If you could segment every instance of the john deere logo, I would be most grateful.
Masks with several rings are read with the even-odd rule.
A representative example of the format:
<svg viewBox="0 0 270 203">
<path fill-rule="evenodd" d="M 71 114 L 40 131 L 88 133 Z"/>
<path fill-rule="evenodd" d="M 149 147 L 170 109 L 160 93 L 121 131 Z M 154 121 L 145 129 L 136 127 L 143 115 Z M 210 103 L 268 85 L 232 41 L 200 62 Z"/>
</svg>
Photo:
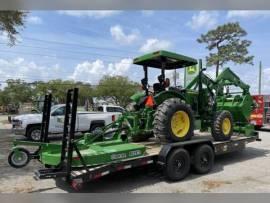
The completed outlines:
<svg viewBox="0 0 270 203">
<path fill-rule="evenodd" d="M 197 67 L 195 66 L 191 66 L 187 67 L 187 73 L 189 74 L 193 74 L 197 72 Z"/>
</svg>

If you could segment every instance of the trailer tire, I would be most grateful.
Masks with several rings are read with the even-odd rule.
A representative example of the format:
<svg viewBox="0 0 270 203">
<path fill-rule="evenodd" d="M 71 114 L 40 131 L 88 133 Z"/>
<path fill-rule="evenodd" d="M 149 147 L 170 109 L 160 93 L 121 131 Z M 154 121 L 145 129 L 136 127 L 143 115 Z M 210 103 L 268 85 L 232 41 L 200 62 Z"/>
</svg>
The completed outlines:
<svg viewBox="0 0 270 203">
<path fill-rule="evenodd" d="M 39 125 L 34 125 L 29 127 L 28 127 L 26 131 L 26 136 L 29 140 L 36 141 L 37 141 L 37 142 L 41 140 L 41 126 Z"/>
<path fill-rule="evenodd" d="M 161 104 L 158 107 L 154 115 L 153 128 L 154 135 L 162 141 L 169 141 L 176 142 L 190 140 L 193 135 L 194 127 L 194 119 L 192 110 L 189 105 L 184 103 L 178 98 L 171 98 L 166 100 Z"/>
<path fill-rule="evenodd" d="M 18 150 L 20 152 L 20 156 L 21 155 L 23 160 L 19 159 L 17 158 L 19 157 L 15 157 L 16 155 L 14 150 L 10 153 L 8 157 L 8 161 L 9 165 L 15 168 L 21 168 L 25 166 L 29 163 L 30 159 L 30 152 L 27 150 L 23 148 L 19 148 L 15 149 Z"/>
<path fill-rule="evenodd" d="M 225 141 L 230 140 L 231 137 L 233 133 L 233 119 L 232 114 L 228 111 L 225 110 L 217 112 L 213 120 L 211 130 L 212 135 L 215 141 Z"/>
<path fill-rule="evenodd" d="M 168 156 L 165 169 L 165 174 L 168 179 L 172 181 L 176 181 L 184 179 L 188 174 L 190 170 L 191 160 L 190 161 L 190 156 L 188 151 L 182 148 L 178 148 L 178 149 L 173 150 Z"/>
<path fill-rule="evenodd" d="M 212 168 L 214 164 L 214 153 L 212 147 L 206 144 L 202 145 L 201 145 L 196 148 L 193 154 L 193 162 L 192 167 L 196 173 L 203 174 L 205 174 L 209 172 Z"/>
</svg>

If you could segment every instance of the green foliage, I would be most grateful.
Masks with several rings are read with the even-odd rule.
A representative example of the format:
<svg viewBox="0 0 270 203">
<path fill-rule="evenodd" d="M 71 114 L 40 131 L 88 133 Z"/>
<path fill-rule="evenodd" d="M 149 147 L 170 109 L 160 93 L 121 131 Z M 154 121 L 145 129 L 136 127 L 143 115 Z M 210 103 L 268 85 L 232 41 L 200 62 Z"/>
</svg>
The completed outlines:
<svg viewBox="0 0 270 203">
<path fill-rule="evenodd" d="M 105 76 L 100 82 L 98 86 L 94 89 L 89 83 L 77 82 L 70 80 L 66 80 L 64 81 L 60 79 L 52 80 L 46 82 L 38 81 L 31 83 L 27 83 L 24 81 L 19 79 L 17 80 L 7 80 L 7 86 L 2 90 L 0 90 L 0 105 L 14 104 L 18 107 L 20 103 L 29 102 L 34 102 L 39 100 L 43 98 L 46 93 L 51 92 L 53 96 L 53 101 L 57 103 L 65 103 L 67 90 L 75 87 L 79 87 L 79 96 L 78 105 L 84 106 L 86 99 L 91 103 L 93 102 L 93 97 L 99 97 L 103 99 L 111 99 L 114 103 L 119 105 L 126 106 L 130 102 L 129 97 L 135 93 L 140 85 L 127 79 L 129 78 L 118 76 L 113 77 Z"/>
<path fill-rule="evenodd" d="M 30 86 L 24 81 L 19 79 L 13 80 L 14 79 L 10 79 L 5 82 L 7 82 L 7 86 L 0 92 L 0 104 L 6 105 L 10 103 L 15 104 L 17 107 L 21 101 L 21 103 L 26 102 L 31 102 L 33 98 L 32 97 L 33 88 Z"/>
<path fill-rule="evenodd" d="M 76 87 L 80 88 L 79 89 L 79 99 L 78 104 L 80 105 L 84 105 L 84 101 L 87 99 L 91 100 L 91 99 L 93 95 L 93 90 L 90 84 L 88 83 L 79 82 L 75 82 L 71 80 L 67 80 L 63 81 L 61 79 L 58 79 L 54 80 L 49 80 L 51 81 L 45 83 L 40 81 L 35 83 L 35 87 L 34 94 L 37 97 L 41 97 L 47 93 L 50 92 L 52 93 L 54 101 L 58 103 L 65 103 L 67 90 Z"/>
<path fill-rule="evenodd" d="M 253 60 L 254 56 L 250 56 L 247 48 L 251 45 L 251 41 L 242 38 L 247 35 L 247 32 L 240 26 L 238 22 L 234 23 L 229 23 L 219 26 L 216 28 L 207 32 L 206 34 L 203 34 L 196 40 L 200 43 L 206 43 L 207 45 L 206 47 L 210 52 L 209 56 L 206 57 L 207 62 L 207 66 L 216 66 L 216 72 L 218 76 L 219 67 L 231 61 L 238 64 L 242 64 L 246 63 L 249 64 L 253 64 Z"/>
<path fill-rule="evenodd" d="M 107 99 L 111 99 L 113 100 L 115 104 L 125 107 L 130 101 L 130 96 L 131 96 L 137 91 L 138 91 L 139 84 L 129 80 L 127 77 L 117 76 L 105 76 L 100 80 L 99 84 L 96 89 L 96 92 L 97 96 L 102 98 L 106 100 Z"/>
<path fill-rule="evenodd" d="M 9 39 L 9 45 L 14 45 L 16 40 L 16 35 L 19 33 L 17 28 L 24 27 L 24 21 L 27 15 L 27 12 L 23 11 L 0 11 L 0 34 L 4 32 L 6 32 Z"/>
</svg>

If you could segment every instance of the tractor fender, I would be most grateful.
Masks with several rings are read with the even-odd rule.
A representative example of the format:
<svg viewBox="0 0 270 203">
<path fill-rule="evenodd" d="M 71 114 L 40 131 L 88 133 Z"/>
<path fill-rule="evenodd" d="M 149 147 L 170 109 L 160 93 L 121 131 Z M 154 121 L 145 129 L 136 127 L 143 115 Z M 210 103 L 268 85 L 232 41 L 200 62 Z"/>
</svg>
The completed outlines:
<svg viewBox="0 0 270 203">
<path fill-rule="evenodd" d="M 163 146 L 160 151 L 158 156 L 158 160 L 157 163 L 162 166 L 166 166 L 168 156 L 174 149 L 179 148 L 183 148 L 187 150 L 191 155 L 195 149 L 199 146 L 205 144 L 209 145 L 213 150 L 214 152 L 215 150 L 214 145 L 210 139 L 197 139 L 195 140 L 191 140 L 182 142 L 168 143 L 164 145 Z"/>
<path fill-rule="evenodd" d="M 184 101 L 185 101 L 185 98 L 183 93 L 179 91 L 173 90 L 167 90 L 169 91 L 164 91 L 154 96 L 154 99 L 157 105 L 161 104 L 162 103 L 166 100 L 170 98 L 179 98 Z"/>
</svg>

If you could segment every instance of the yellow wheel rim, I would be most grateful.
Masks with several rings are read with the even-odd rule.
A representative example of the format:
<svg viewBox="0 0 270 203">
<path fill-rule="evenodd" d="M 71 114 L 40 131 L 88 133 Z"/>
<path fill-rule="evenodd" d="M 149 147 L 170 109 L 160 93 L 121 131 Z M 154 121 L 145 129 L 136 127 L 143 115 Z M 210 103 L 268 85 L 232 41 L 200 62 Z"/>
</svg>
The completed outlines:
<svg viewBox="0 0 270 203">
<path fill-rule="evenodd" d="M 185 137 L 189 130 L 190 126 L 190 121 L 189 117 L 187 113 L 183 111 L 176 111 L 172 117 L 171 122 L 171 126 L 172 132 L 173 132 L 175 136 L 180 137 Z"/>
<path fill-rule="evenodd" d="M 231 122 L 229 118 L 225 118 L 222 123 L 222 131 L 224 135 L 229 135 L 229 134 L 231 130 Z"/>
</svg>

